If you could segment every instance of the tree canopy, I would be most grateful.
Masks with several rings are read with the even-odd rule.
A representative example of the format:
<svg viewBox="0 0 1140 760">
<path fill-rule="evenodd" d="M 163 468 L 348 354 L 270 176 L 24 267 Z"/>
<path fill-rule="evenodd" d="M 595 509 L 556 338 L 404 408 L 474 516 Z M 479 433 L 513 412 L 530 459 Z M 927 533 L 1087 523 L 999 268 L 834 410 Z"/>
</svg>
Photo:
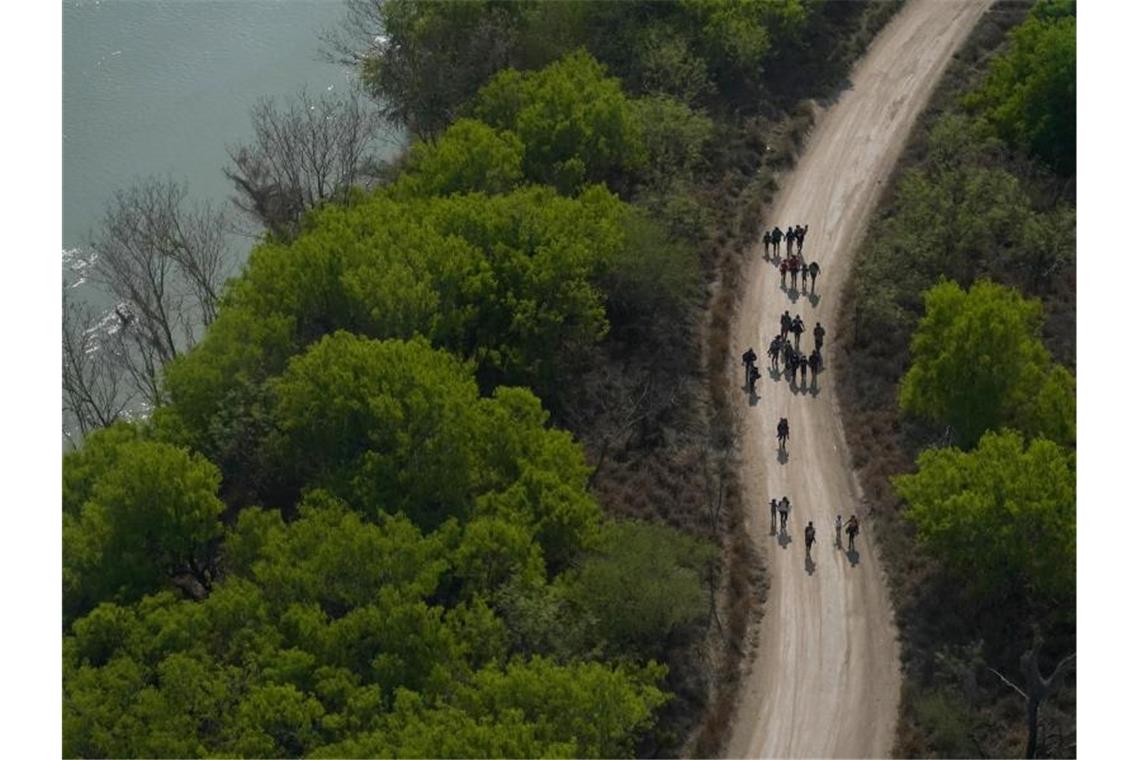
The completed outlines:
<svg viewBox="0 0 1140 760">
<path fill-rule="evenodd" d="M 1010 33 L 1009 48 L 991 61 L 983 86 L 963 97 L 967 107 L 979 110 L 1007 142 L 1037 157 L 1063 175 L 1073 175 L 1076 169 L 1076 4 L 1074 0 L 1040 0 L 1027 19 Z"/>
<path fill-rule="evenodd" d="M 971 447 L 985 431 L 1012 424 L 1027 429 L 1047 422 L 1048 416 L 1039 414 L 1038 405 L 1046 402 L 1057 409 L 1056 377 L 1047 398 L 1041 399 L 1043 382 L 1052 371 L 1050 358 L 1039 337 L 1042 316 L 1040 302 L 1024 299 L 1017 291 L 983 280 L 974 284 L 968 292 L 953 282 L 942 282 L 924 293 L 926 312 L 911 340 L 912 365 L 901 382 L 899 401 L 903 410 L 952 427 L 961 443 Z"/>
<path fill-rule="evenodd" d="M 1076 567 L 1076 504 L 1074 456 L 1050 440 L 1039 438 L 1026 444 L 1019 432 L 1007 431 L 986 433 L 972 453 L 953 448 L 928 450 L 919 455 L 917 473 L 893 478 L 894 486 L 907 502 L 906 518 L 916 525 L 919 541 L 966 582 L 979 596 L 999 597 L 1013 588 L 1026 588 L 1043 600 L 1068 601 L 1075 595 Z"/>
</svg>

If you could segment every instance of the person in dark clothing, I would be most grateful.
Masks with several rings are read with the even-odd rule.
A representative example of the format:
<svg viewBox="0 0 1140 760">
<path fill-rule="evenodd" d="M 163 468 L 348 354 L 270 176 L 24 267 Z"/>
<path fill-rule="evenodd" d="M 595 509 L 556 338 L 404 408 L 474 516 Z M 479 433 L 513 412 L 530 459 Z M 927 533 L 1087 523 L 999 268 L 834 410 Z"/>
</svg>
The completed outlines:
<svg viewBox="0 0 1140 760">
<path fill-rule="evenodd" d="M 822 359 L 819 350 L 814 350 L 808 359 L 808 365 L 812 373 L 812 386 L 816 386 L 816 376 L 822 365 Z"/>
<path fill-rule="evenodd" d="M 815 280 L 820 271 L 820 267 L 818 263 L 813 261 L 807 268 L 807 272 L 811 277 L 811 292 L 814 293 Z"/>
<path fill-rule="evenodd" d="M 801 377 L 801 385 L 806 384 L 808 367 L 808 359 L 805 357 L 801 357 L 800 365 Z"/>
<path fill-rule="evenodd" d="M 854 551 L 854 540 L 859 532 L 859 522 L 856 516 L 853 514 L 846 524 L 846 530 L 848 537 L 848 551 L 849 553 Z"/>
<path fill-rule="evenodd" d="M 805 530 L 805 539 L 806 551 L 809 557 L 810 556 L 811 548 L 815 541 L 815 528 L 810 520 Z"/>
<path fill-rule="evenodd" d="M 796 234 L 797 246 L 797 252 L 802 254 L 803 243 L 809 226 L 805 224 L 802 228 L 797 226 Z"/>
<path fill-rule="evenodd" d="M 755 395 L 755 385 L 760 375 L 759 370 L 753 365 L 751 365 L 748 370 L 748 376 L 747 380 L 748 386 L 748 390 L 751 395 Z"/>
<path fill-rule="evenodd" d="M 770 343 L 767 353 L 770 359 L 770 368 L 779 370 L 779 360 L 783 342 L 779 335 L 776 335 Z"/>
<path fill-rule="evenodd" d="M 770 515 L 771 525 L 774 530 L 776 523 L 778 506 L 777 501 L 774 497 L 770 502 Z M 837 530 L 837 539 L 839 534 Z"/>
<path fill-rule="evenodd" d="M 793 321 L 788 310 L 786 310 L 780 319 L 781 331 L 781 338 L 786 340 L 788 332 L 791 328 Z"/>
<path fill-rule="evenodd" d="M 800 316 L 798 315 L 791 321 L 790 330 L 794 335 L 795 347 L 798 351 L 800 342 L 800 337 L 806 328 Z"/>
<path fill-rule="evenodd" d="M 791 274 L 792 286 L 793 290 L 797 288 L 797 281 L 800 270 L 799 258 L 794 256 L 790 258 L 788 267 Z"/>
<path fill-rule="evenodd" d="M 793 243 L 795 239 L 795 233 L 793 228 L 790 225 L 787 229 L 785 236 L 787 252 L 788 255 L 791 255 L 792 247 Z"/>
<path fill-rule="evenodd" d="M 757 358 L 757 355 L 751 346 L 742 356 L 742 362 L 745 368 L 745 382 L 747 383 L 751 368 L 753 367 Z"/>
<path fill-rule="evenodd" d="M 820 322 L 817 322 L 813 332 L 815 347 L 816 351 L 821 351 L 825 334 L 825 331 Z"/>
<path fill-rule="evenodd" d="M 765 258 L 769 258 L 769 250 L 771 242 L 771 231 L 765 230 L 763 237 L 764 250 L 764 254 Z"/>
<path fill-rule="evenodd" d="M 781 279 L 781 289 L 786 288 L 786 275 L 788 271 L 788 261 L 789 260 L 785 259 L 780 261 L 779 268 Z"/>
</svg>

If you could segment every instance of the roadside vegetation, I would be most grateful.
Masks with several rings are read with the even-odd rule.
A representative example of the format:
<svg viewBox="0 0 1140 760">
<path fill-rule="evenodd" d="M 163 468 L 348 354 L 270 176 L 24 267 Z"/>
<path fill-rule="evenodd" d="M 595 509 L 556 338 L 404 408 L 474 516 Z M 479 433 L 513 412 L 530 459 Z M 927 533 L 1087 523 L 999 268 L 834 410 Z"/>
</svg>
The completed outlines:
<svg viewBox="0 0 1140 760">
<path fill-rule="evenodd" d="M 914 133 L 856 262 L 845 300 L 838 367 L 847 434 L 889 570 L 902 641 L 904 689 L 895 753 L 904 756 L 1073 756 L 1076 751 L 1075 704 L 1076 581 L 1075 212 L 1075 3 L 1000 3 L 984 18 L 950 68 Z"/>
<path fill-rule="evenodd" d="M 803 98 L 826 95 L 899 3 L 420 3 L 398 2 L 352 4 L 340 45 L 385 116 L 414 135 L 408 151 L 391 166 L 373 166 L 365 146 L 377 125 L 358 99 L 261 105 L 254 111 L 255 143 L 230 150 L 238 208 L 265 229 L 241 273 L 221 286 L 212 268 L 196 301 L 174 286 L 129 302 L 118 334 L 144 341 L 129 355 L 152 411 L 144 421 L 126 421 L 106 389 L 116 375 L 88 363 L 70 376 L 89 425 L 84 443 L 64 456 L 64 755 L 448 756 L 618 756 L 716 752 L 731 716 L 737 670 L 761 596 L 761 572 L 744 533 L 733 465 L 735 423 L 723 377 L 738 261 L 762 224 L 758 215 L 811 123 Z M 113 208 L 156 219 L 157 234 L 129 239 L 131 258 L 108 279 L 167 271 L 187 282 L 213 248 L 177 236 L 183 196 L 152 208 L 125 194 Z"/>
</svg>

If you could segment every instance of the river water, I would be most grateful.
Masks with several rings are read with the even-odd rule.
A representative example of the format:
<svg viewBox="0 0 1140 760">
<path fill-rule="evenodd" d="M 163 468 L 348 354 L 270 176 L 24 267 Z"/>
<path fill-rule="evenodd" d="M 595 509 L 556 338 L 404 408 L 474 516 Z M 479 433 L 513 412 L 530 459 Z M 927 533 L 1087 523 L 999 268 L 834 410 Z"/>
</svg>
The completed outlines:
<svg viewBox="0 0 1140 760">
<path fill-rule="evenodd" d="M 341 0 L 66 0 L 63 5 L 63 283 L 77 299 L 109 313 L 104 325 L 114 325 L 111 299 L 88 282 L 84 273 L 85 247 L 114 192 L 149 174 L 165 174 L 187 182 L 191 198 L 226 204 L 231 191 L 221 169 L 228 163 L 226 146 L 246 142 L 253 136 L 247 111 L 262 97 L 288 98 L 304 86 L 314 95 L 349 87 L 354 72 L 321 59 L 319 34 L 336 26 L 344 13 Z M 238 237 L 232 245 L 233 272 L 248 254 L 252 241 Z M 399 143 L 391 139 L 375 147 L 381 155 L 393 153 Z"/>
<path fill-rule="evenodd" d="M 225 203 L 230 191 L 221 169 L 227 162 L 226 145 L 247 141 L 251 136 L 247 110 L 262 96 L 286 97 L 306 85 L 312 94 L 348 86 L 352 72 L 321 60 L 319 33 L 336 25 L 344 12 L 340 0 L 67 0 L 63 9 L 63 248 L 80 248 L 101 219 L 108 197 L 137 177 L 166 173 L 188 182 L 191 197 Z"/>
</svg>

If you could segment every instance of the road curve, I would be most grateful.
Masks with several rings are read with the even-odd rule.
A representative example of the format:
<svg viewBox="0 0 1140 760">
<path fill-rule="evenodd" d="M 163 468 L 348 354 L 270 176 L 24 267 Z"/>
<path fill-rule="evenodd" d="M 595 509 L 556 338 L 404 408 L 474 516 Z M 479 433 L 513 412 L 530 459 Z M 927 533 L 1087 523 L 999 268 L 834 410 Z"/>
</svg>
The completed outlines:
<svg viewBox="0 0 1140 760">
<path fill-rule="evenodd" d="M 747 283 L 732 334 L 738 355 L 751 345 L 760 356 L 759 400 L 752 406 L 742 391 L 742 469 L 748 531 L 766 557 L 771 586 L 750 669 L 744 683 L 727 750 L 728 757 L 886 757 L 893 745 L 901 681 L 896 631 L 885 577 L 872 546 L 873 525 L 865 521 L 853 555 L 834 546 L 834 517 L 862 511 L 861 494 L 850 465 L 828 360 L 841 291 L 865 227 L 913 125 L 951 58 L 993 0 L 910 0 L 879 34 L 851 74 L 851 87 L 820 117 L 793 172 L 782 178 L 781 189 L 764 221 L 766 226 L 808 224 L 803 257 L 821 263 L 817 302 L 781 291 L 779 274 L 757 243 L 742 271 Z M 768 373 L 765 352 L 785 309 L 802 315 L 808 329 L 802 338 L 809 347 L 817 320 L 828 330 L 818 393 L 796 390 Z M 793 506 L 786 539 L 770 533 L 767 500 L 787 494 Z M 789 458 L 783 464 L 778 460 L 775 433 L 780 416 L 790 422 Z M 810 519 L 818 529 L 811 565 L 806 562 L 803 530 Z M 743 386 L 743 370 L 734 370 Z"/>
</svg>

